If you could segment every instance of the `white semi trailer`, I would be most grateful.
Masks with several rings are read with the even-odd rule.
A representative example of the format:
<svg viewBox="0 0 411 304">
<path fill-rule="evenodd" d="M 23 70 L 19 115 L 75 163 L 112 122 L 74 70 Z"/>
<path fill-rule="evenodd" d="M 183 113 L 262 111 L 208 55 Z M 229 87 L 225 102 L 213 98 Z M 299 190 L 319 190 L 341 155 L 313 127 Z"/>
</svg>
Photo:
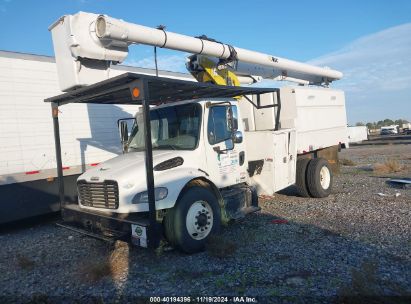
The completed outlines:
<svg viewBox="0 0 411 304">
<path fill-rule="evenodd" d="M 300 86 L 277 89 L 231 86 L 226 84 L 239 84 L 236 74 L 254 79 L 259 77 L 292 80 L 300 83 L 326 85 L 342 77 L 341 73 L 234 47 L 202 38 L 194 38 L 128 23 L 101 15 L 79 13 L 62 17 L 51 26 L 60 84 L 68 93 L 47 99 L 52 104 L 59 175 L 61 170 L 58 108 L 69 103 L 126 104 L 142 104 L 141 111 L 136 114 L 132 131 L 128 132 L 125 122 L 119 121 L 124 153 L 87 171 L 78 178 L 79 205 L 65 205 L 63 212 L 66 227 L 81 226 L 81 232 L 85 229 L 114 237 L 130 237 L 140 246 L 155 246 L 158 242 L 158 231 L 163 230 L 166 239 L 173 245 L 187 252 L 194 252 L 202 249 L 210 235 L 218 231 L 221 221 L 239 218 L 250 212 L 259 210 L 257 193 L 271 194 L 296 183 L 300 196 L 327 197 L 332 189 L 332 172 L 329 161 L 336 164 L 336 150 L 347 142 L 344 92 L 327 88 Z M 122 61 L 126 57 L 130 43 L 141 43 L 195 53 L 188 63 L 189 70 L 197 79 L 222 85 L 181 81 L 130 73 L 110 78 L 111 65 Z M 61 185 L 60 199 L 64 200 L 64 190 Z"/>
<path fill-rule="evenodd" d="M 0 205 L 3 211 L 0 215 L 0 224 L 6 223 L 31 217 L 60 211 L 53 132 L 49 106 L 42 101 L 49 96 L 63 93 L 59 86 L 55 61 L 53 57 L 6 51 L 0 51 Z M 118 118 L 133 117 L 140 107 L 136 105 L 117 105 L 97 106 L 81 104 L 65 107 L 60 114 L 60 119 L 65 128 L 61 131 L 62 147 L 62 157 L 66 199 L 70 201 L 77 201 L 77 192 L 76 183 L 77 177 L 87 169 L 122 153 L 117 124 Z M 112 77 L 128 72 L 155 75 L 155 70 L 119 65 L 115 65 L 110 73 Z M 164 71 L 159 71 L 159 76 L 190 81 L 196 81 L 190 74 Z"/>
</svg>

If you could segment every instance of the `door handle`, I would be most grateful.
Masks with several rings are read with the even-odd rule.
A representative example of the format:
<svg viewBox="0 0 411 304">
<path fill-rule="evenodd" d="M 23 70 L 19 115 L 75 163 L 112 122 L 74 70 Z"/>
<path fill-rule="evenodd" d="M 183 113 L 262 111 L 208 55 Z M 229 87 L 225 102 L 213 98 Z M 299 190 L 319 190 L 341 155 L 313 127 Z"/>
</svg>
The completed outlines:
<svg viewBox="0 0 411 304">
<path fill-rule="evenodd" d="M 239 154 L 239 164 L 241 167 L 244 163 L 245 159 L 245 152 L 243 151 L 242 150 Z"/>
</svg>

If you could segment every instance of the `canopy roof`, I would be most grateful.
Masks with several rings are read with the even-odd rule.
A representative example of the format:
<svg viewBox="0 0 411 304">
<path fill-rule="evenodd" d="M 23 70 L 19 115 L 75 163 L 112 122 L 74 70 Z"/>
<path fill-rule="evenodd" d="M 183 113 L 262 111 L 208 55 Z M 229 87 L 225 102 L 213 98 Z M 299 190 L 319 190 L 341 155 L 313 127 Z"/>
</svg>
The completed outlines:
<svg viewBox="0 0 411 304">
<path fill-rule="evenodd" d="M 71 91 L 67 93 L 46 99 L 45 102 L 53 102 L 62 105 L 70 103 L 120 104 L 141 104 L 142 100 L 148 100 L 150 104 L 157 104 L 175 102 L 185 100 L 203 98 L 229 98 L 244 95 L 258 95 L 266 93 L 274 92 L 279 89 L 271 88 L 239 87 L 233 86 L 220 86 L 213 84 L 166 78 L 134 73 L 126 73 L 119 76 L 108 79 L 86 87 Z M 133 91 L 136 87 L 140 91 L 138 97 L 133 96 Z"/>
</svg>

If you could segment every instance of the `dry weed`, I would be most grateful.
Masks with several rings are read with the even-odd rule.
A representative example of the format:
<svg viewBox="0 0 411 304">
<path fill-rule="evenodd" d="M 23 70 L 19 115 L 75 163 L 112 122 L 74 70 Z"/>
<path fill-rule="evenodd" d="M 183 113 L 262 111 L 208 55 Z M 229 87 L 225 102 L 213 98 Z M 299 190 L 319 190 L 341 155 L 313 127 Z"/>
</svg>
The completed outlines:
<svg viewBox="0 0 411 304">
<path fill-rule="evenodd" d="M 373 171 L 377 173 L 395 173 L 400 172 L 406 168 L 402 165 L 401 165 L 399 161 L 395 159 L 389 159 L 382 163 L 376 163 L 373 168 Z"/>
<path fill-rule="evenodd" d="M 115 247 L 110 256 L 109 261 L 110 269 L 112 278 L 116 281 L 119 281 L 123 276 L 128 274 L 129 268 L 129 244 L 125 242 L 119 241 L 115 242 Z"/>
<path fill-rule="evenodd" d="M 356 163 L 353 161 L 349 159 L 345 159 L 343 158 L 339 160 L 339 163 L 344 166 L 356 166 Z"/>
<path fill-rule="evenodd" d="M 96 282 L 106 277 L 111 277 L 115 282 L 119 282 L 123 277 L 124 275 L 128 275 L 129 265 L 129 247 L 127 243 L 119 241 L 117 241 L 112 252 L 107 256 L 87 263 L 82 265 L 81 268 L 82 268 L 80 272 L 83 278 L 92 282 Z"/>
</svg>

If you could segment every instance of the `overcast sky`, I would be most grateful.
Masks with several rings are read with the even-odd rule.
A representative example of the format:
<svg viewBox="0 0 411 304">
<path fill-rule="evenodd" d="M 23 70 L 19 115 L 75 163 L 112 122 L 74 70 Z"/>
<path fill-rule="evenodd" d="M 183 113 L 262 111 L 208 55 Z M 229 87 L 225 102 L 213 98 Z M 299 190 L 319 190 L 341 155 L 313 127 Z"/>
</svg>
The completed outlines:
<svg viewBox="0 0 411 304">
<path fill-rule="evenodd" d="M 63 1 L 47 0 L 0 0 L 0 50 L 23 52 L 46 55 L 53 55 L 51 37 L 46 28 L 62 15 L 75 13 L 79 10 L 106 14 L 132 22 L 150 26 L 165 24 L 168 30 L 193 36 L 204 34 L 233 45 L 282 57 L 337 69 L 344 73 L 344 79 L 332 85 L 344 90 L 346 94 L 348 121 L 352 124 L 359 121 L 367 122 L 390 118 L 394 119 L 403 118 L 411 120 L 411 0 L 362 0 L 331 1 L 327 0 L 305 1 L 246 1 L 242 0 L 232 1 L 209 0 L 205 2 L 156 0 L 152 1 L 118 0 L 67 0 Z M 185 72 L 185 54 L 160 49 L 159 54 L 159 69 Z M 132 46 L 126 63 L 146 67 L 153 67 L 152 47 Z"/>
</svg>

